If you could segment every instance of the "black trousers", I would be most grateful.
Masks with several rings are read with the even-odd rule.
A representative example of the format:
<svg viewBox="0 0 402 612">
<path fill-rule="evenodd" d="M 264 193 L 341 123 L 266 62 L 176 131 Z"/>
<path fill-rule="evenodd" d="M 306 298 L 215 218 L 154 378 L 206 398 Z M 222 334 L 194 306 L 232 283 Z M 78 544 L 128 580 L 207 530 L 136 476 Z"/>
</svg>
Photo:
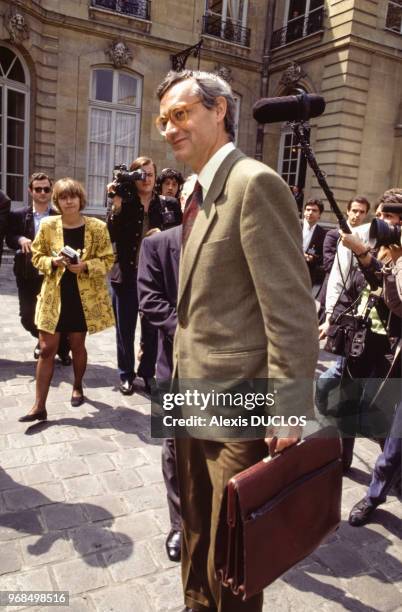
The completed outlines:
<svg viewBox="0 0 402 612">
<path fill-rule="evenodd" d="M 34 337 L 38 339 L 39 332 L 34 322 L 37 296 L 40 292 L 43 278 L 39 276 L 31 279 L 27 279 L 17 276 L 16 281 L 18 293 L 19 305 L 19 313 L 22 326 Z M 61 334 L 58 352 L 59 356 L 68 355 L 70 348 L 66 334 Z"/>
<path fill-rule="evenodd" d="M 171 529 L 178 531 L 182 531 L 182 524 L 177 469 L 175 444 L 175 440 L 172 438 L 163 439 L 162 454 L 162 471 L 167 493 L 167 498 L 171 527 Z"/>
<path fill-rule="evenodd" d="M 391 351 L 388 336 L 369 331 L 366 338 L 366 348 L 364 353 L 359 359 L 348 358 L 343 373 L 340 386 L 340 401 L 338 407 L 338 422 L 343 438 L 343 459 L 344 467 L 348 468 L 351 464 L 353 456 L 354 443 L 356 435 L 373 438 L 383 447 L 392 421 L 394 403 L 391 393 L 387 402 L 381 402 L 381 406 L 376 402 L 372 403 L 382 381 L 386 376 L 390 367 L 390 363 L 386 356 Z"/>
</svg>

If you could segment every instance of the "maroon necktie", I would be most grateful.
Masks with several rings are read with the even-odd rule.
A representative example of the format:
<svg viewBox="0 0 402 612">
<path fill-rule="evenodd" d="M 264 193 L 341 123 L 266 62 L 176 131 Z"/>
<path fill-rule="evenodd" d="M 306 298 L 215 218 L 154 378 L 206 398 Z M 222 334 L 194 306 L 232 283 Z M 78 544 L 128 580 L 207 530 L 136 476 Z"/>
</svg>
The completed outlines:
<svg viewBox="0 0 402 612">
<path fill-rule="evenodd" d="M 202 188 L 199 182 L 196 180 L 192 194 L 189 200 L 186 204 L 183 215 L 182 241 L 183 247 L 184 247 L 190 234 L 196 217 L 198 213 L 203 201 Z"/>
</svg>

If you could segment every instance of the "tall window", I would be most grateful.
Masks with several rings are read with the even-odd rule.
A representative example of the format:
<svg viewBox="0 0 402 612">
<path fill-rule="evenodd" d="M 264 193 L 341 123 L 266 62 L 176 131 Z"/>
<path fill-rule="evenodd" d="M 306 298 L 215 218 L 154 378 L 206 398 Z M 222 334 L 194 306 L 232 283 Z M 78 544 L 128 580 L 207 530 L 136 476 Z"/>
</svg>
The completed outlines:
<svg viewBox="0 0 402 612">
<path fill-rule="evenodd" d="M 388 2 L 387 14 L 386 19 L 386 28 L 398 33 L 402 35 L 402 0 L 392 0 Z"/>
<path fill-rule="evenodd" d="M 296 185 L 300 185 L 300 172 L 301 152 L 299 147 L 292 132 L 285 128 L 286 131 L 283 132 L 281 137 L 278 170 L 278 172 L 287 183 L 291 186 Z"/>
<path fill-rule="evenodd" d="M 247 28 L 248 0 L 206 0 L 206 14 L 204 18 L 204 32 L 208 34 L 245 45 L 249 45 L 250 32 Z"/>
<path fill-rule="evenodd" d="M 234 144 L 237 145 L 238 143 L 238 129 L 240 117 L 241 97 L 240 95 L 234 92 L 233 93 L 233 94 L 235 101 L 236 106 L 235 111 L 235 139 Z"/>
<path fill-rule="evenodd" d="M 138 155 L 138 147 L 140 127 L 141 109 L 142 82 L 140 78 L 122 71 L 105 68 L 99 68 L 92 71 L 91 97 L 89 115 L 88 171 L 87 184 L 89 207 L 95 209 L 102 209 L 105 199 L 105 186 L 111 179 L 113 167 L 118 164 L 124 164 L 129 165 Z"/>
<path fill-rule="evenodd" d="M 291 42 L 292 40 L 296 40 L 321 29 L 322 25 L 324 0 L 289 0 L 288 5 L 288 9 L 286 18 L 287 24 L 287 38 L 286 42 Z"/>
<path fill-rule="evenodd" d="M 21 61 L 16 54 L 10 48 L 0 45 L 0 188 L 6 192 L 13 202 L 22 203 L 26 194 L 28 167 L 28 140 L 29 128 L 28 124 L 29 94 L 29 87 L 25 70 Z"/>
</svg>

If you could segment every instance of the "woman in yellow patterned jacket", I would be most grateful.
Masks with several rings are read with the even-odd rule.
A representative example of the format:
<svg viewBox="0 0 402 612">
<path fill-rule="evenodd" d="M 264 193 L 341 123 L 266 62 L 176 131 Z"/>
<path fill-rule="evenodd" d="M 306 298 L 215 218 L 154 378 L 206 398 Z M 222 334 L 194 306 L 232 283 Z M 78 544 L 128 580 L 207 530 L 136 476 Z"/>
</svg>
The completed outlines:
<svg viewBox="0 0 402 612">
<path fill-rule="evenodd" d="M 97 219 L 84 216 L 81 212 L 86 203 L 86 195 L 81 183 L 70 178 L 65 178 L 55 182 L 52 199 L 61 216 L 51 216 L 44 220 L 32 245 L 32 263 L 45 276 L 37 302 L 35 322 L 39 330 L 40 355 L 36 372 L 36 400 L 30 412 L 18 420 L 25 422 L 47 419 L 46 400 L 53 373 L 54 361 L 61 331 L 68 334 L 73 359 L 74 381 L 71 402 L 72 406 L 80 406 L 84 401 L 82 381 L 86 369 L 87 355 L 85 344 L 86 333 L 93 333 L 114 325 L 114 317 L 105 277 L 115 261 L 106 224 Z M 78 255 L 77 261 L 60 252 L 70 246 Z"/>
</svg>

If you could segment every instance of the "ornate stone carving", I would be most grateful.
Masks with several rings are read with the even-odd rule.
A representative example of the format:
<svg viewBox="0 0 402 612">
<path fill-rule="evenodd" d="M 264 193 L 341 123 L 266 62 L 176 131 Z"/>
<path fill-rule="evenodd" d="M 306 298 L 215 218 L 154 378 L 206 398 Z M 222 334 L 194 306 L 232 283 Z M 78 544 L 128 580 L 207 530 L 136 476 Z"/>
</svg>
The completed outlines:
<svg viewBox="0 0 402 612">
<path fill-rule="evenodd" d="M 105 54 L 107 57 L 113 64 L 116 68 L 120 68 L 125 65 L 126 65 L 133 59 L 133 55 L 130 49 L 122 39 L 115 39 L 111 44 L 105 51 Z"/>
<path fill-rule="evenodd" d="M 216 64 L 214 70 L 215 74 L 216 74 L 227 82 L 229 83 L 234 80 L 233 79 L 232 72 L 231 68 L 225 66 L 220 64 Z"/>
<path fill-rule="evenodd" d="M 280 80 L 280 84 L 287 86 L 293 86 L 297 84 L 302 78 L 306 76 L 306 74 L 300 65 L 293 61 L 289 64 L 288 68 L 284 71 Z"/>
<path fill-rule="evenodd" d="M 8 14 L 7 13 L 5 26 L 9 34 L 10 41 L 13 43 L 20 43 L 29 38 L 29 27 L 26 22 L 25 18 L 22 13 L 11 10 Z"/>
</svg>

